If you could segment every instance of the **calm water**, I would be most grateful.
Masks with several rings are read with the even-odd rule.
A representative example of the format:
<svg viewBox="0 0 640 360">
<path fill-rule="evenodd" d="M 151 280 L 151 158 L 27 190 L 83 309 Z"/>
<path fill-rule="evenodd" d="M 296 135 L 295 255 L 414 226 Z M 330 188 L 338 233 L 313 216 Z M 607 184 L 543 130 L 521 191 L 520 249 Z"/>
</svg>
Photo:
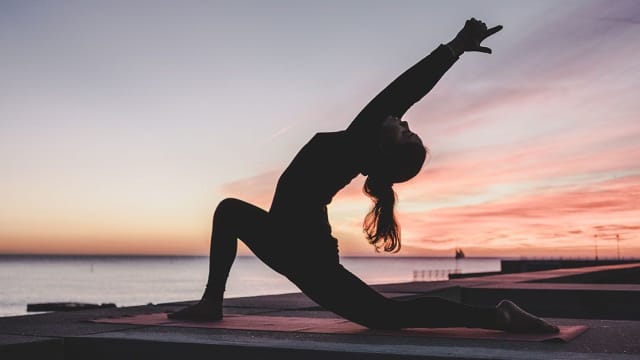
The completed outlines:
<svg viewBox="0 0 640 360">
<path fill-rule="evenodd" d="M 65 302 L 114 303 L 118 306 L 126 306 L 198 299 L 206 282 L 208 267 L 208 257 L 102 257 L 0 256 L 0 316 L 21 315 L 26 314 L 26 303 L 51 302 Z M 458 271 L 462 273 L 500 271 L 500 259 L 470 258 L 457 260 L 446 258 L 390 258 L 346 257 L 341 259 L 343 265 L 366 282 L 372 284 L 407 282 L 415 280 L 441 280 L 446 278 L 446 273 Z M 254 257 L 239 257 L 232 268 L 225 297 L 235 297 L 293 292 L 299 291 L 288 280 L 267 267 Z"/>
</svg>

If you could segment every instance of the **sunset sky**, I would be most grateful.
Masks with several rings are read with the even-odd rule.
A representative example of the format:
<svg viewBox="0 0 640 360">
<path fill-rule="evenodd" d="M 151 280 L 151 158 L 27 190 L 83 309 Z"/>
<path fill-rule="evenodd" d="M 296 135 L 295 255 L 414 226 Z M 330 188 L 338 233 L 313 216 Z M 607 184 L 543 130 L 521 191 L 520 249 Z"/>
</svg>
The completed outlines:
<svg viewBox="0 0 640 360">
<path fill-rule="evenodd" d="M 430 148 L 431 158 L 417 178 L 396 186 L 403 245 L 400 256 L 453 256 L 455 246 L 463 248 L 468 256 L 499 256 L 594 257 L 596 244 L 600 257 L 617 257 L 617 244 L 623 257 L 640 257 L 640 2 L 635 0 L 597 1 L 44 1 L 3 0 L 0 7 L 0 253 L 208 254 L 212 212 L 223 197 L 238 197 L 268 209 L 279 174 L 315 132 L 343 130 L 367 102 L 398 75 L 439 45 L 452 39 L 469 17 L 505 28 L 485 42 L 494 54 L 465 53 L 435 88 L 404 117 Z M 364 178 L 359 177 L 335 197 L 328 210 L 341 255 L 376 255 L 360 229 L 371 201 L 361 191 Z"/>
</svg>

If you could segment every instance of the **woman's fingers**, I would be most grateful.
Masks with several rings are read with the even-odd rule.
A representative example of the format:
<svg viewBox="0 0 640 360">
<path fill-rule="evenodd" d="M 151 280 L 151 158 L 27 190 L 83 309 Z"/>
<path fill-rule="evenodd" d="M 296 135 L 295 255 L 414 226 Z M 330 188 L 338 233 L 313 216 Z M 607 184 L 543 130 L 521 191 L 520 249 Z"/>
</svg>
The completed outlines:
<svg viewBox="0 0 640 360">
<path fill-rule="evenodd" d="M 494 34 L 501 30 L 503 28 L 502 25 L 499 25 L 487 30 L 485 24 L 484 26 L 484 23 L 482 24 L 485 29 L 484 34 L 481 41 Z M 491 49 L 487 47 L 481 46 L 478 45 L 474 50 L 475 51 L 491 54 L 492 50 Z"/>
<path fill-rule="evenodd" d="M 490 48 L 486 47 L 479 46 L 472 50 L 474 51 L 486 53 L 491 55 L 492 51 Z"/>
<path fill-rule="evenodd" d="M 485 35 L 484 38 L 486 38 L 496 33 L 502 29 L 504 27 L 501 25 L 499 25 L 487 30 Z"/>
<path fill-rule="evenodd" d="M 474 18 L 472 18 L 466 21 L 465 25 L 456 38 L 464 45 L 464 51 L 473 51 L 491 54 L 492 51 L 489 47 L 481 46 L 481 42 L 485 40 L 488 37 L 502 30 L 503 26 L 500 25 L 490 28 L 483 22 Z"/>
</svg>

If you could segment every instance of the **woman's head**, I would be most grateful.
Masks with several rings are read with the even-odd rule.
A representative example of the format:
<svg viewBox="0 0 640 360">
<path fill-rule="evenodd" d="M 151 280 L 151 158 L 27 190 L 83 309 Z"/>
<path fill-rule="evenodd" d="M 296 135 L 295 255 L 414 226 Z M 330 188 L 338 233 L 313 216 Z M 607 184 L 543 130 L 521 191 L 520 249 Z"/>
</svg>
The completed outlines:
<svg viewBox="0 0 640 360">
<path fill-rule="evenodd" d="M 381 126 L 380 141 L 382 146 L 406 143 L 422 144 L 422 141 L 417 134 L 413 133 L 409 128 L 408 123 L 395 116 L 387 116 Z"/>
<path fill-rule="evenodd" d="M 379 137 L 378 148 L 378 154 L 372 159 L 369 171 L 369 175 L 391 183 L 398 183 L 406 181 L 417 175 L 424 163 L 427 153 L 422 141 L 419 136 L 410 130 L 406 121 L 401 121 L 398 117 L 388 116 L 382 124 Z"/>
<path fill-rule="evenodd" d="M 400 248 L 400 229 L 395 218 L 394 209 L 396 197 L 392 184 L 406 181 L 418 174 L 426 159 L 427 151 L 418 135 L 410 131 L 407 123 L 396 117 L 389 116 L 384 121 L 381 128 L 377 156 L 371 160 L 368 172 L 368 176 L 364 186 L 364 192 L 374 201 L 374 205 L 365 218 L 363 227 L 369 241 L 377 250 L 381 248 L 389 252 L 397 252 Z"/>
</svg>

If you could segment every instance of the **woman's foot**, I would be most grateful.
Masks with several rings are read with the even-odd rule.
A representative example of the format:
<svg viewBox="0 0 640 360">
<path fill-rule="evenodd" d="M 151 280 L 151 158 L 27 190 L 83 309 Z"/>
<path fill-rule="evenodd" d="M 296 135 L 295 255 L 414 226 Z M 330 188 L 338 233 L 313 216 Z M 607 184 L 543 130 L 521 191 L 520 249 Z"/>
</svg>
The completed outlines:
<svg viewBox="0 0 640 360">
<path fill-rule="evenodd" d="M 169 319 L 179 320 L 200 321 L 214 321 L 221 320 L 223 316 L 222 313 L 222 303 L 209 301 L 203 299 L 198 303 L 173 313 L 166 314 Z"/>
<path fill-rule="evenodd" d="M 500 329 L 508 332 L 529 333 L 555 333 L 559 332 L 559 327 L 549 323 L 544 320 L 526 312 L 509 300 L 502 300 L 497 306 L 498 319 L 497 322 Z"/>
</svg>

